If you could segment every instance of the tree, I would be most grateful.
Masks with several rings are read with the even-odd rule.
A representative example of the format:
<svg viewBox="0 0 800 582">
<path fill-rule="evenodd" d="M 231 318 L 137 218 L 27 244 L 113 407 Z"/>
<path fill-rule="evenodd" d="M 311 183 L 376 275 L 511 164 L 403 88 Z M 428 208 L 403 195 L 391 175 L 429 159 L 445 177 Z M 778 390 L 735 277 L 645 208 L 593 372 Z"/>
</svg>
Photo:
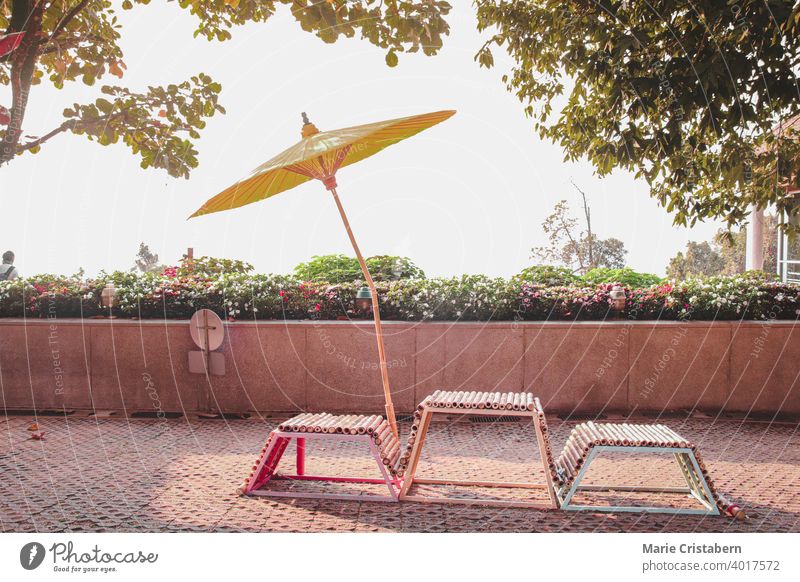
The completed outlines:
<svg viewBox="0 0 800 582">
<path fill-rule="evenodd" d="M 746 268 L 747 242 L 747 228 L 742 228 L 737 231 L 732 232 L 721 230 L 715 235 L 714 242 L 718 245 L 718 250 L 725 264 L 721 274 L 730 275 L 744 272 Z M 762 247 L 764 260 L 762 271 L 775 273 L 777 268 L 777 245 L 779 220 L 776 215 L 765 214 L 764 218 Z"/>
<path fill-rule="evenodd" d="M 566 200 L 559 201 L 554 208 L 554 212 L 543 221 L 542 228 L 549 239 L 548 246 L 531 248 L 531 258 L 543 263 L 553 263 L 571 268 L 573 272 L 581 274 L 598 267 L 624 268 L 627 252 L 622 241 L 616 238 L 600 239 L 591 231 L 590 211 L 584 195 L 583 197 L 586 229 L 580 230 L 579 221 L 570 214 L 570 210 Z"/>
<path fill-rule="evenodd" d="M 86 137 L 103 145 L 122 142 L 141 158 L 141 166 L 165 169 L 173 177 L 187 177 L 198 162 L 194 143 L 209 117 L 225 111 L 217 100 L 222 87 L 202 72 L 182 82 L 136 91 L 123 86 L 103 85 L 98 90 L 98 97 L 91 103 L 69 105 L 64 111 L 64 122 L 42 135 L 31 138 L 24 133 L 24 120 L 31 88 L 45 80 L 60 89 L 68 82 L 79 81 L 91 86 L 109 75 L 122 79 L 126 67 L 120 42 L 121 32 L 112 0 L 0 0 L 0 30 L 8 33 L 25 32 L 17 49 L 0 57 L 0 85 L 10 85 L 12 96 L 6 128 L 0 130 L 0 166 L 23 152 L 36 153 L 42 145 L 57 135 L 68 132 Z M 386 51 L 386 61 L 391 67 L 397 64 L 399 52 L 423 50 L 426 54 L 436 54 L 449 30 L 444 18 L 451 8 L 445 1 L 376 0 L 308 2 L 293 0 L 181 0 L 176 6 L 189 11 L 199 21 L 195 35 L 222 41 L 230 39 L 232 27 L 250 22 L 264 22 L 274 15 L 279 5 L 288 5 L 302 29 L 329 43 L 356 34 Z M 135 4 L 148 4 L 151 0 L 122 0 L 122 10 L 131 10 Z"/>
<path fill-rule="evenodd" d="M 800 182 L 800 147 L 797 130 L 772 131 L 776 123 L 800 114 L 795 72 L 800 61 L 800 3 L 787 1 L 741 0 L 735 2 L 657 0 L 476 0 L 479 29 L 495 31 L 475 57 L 482 66 L 493 66 L 492 48 L 501 47 L 515 60 L 511 70 L 503 79 L 508 89 L 517 95 L 541 136 L 560 145 L 569 161 L 587 157 L 601 177 L 620 167 L 648 180 L 650 192 L 674 217 L 675 224 L 690 225 L 709 217 L 724 219 L 729 228 L 745 222 L 752 203 L 763 209 L 770 202 L 781 212 L 797 204 L 783 186 Z"/>
<path fill-rule="evenodd" d="M 159 256 L 151 251 L 148 245 L 143 242 L 141 242 L 135 258 L 135 266 L 130 270 L 133 272 L 138 271 L 142 273 L 154 272 L 162 270 L 163 266 L 159 262 Z"/>
<path fill-rule="evenodd" d="M 725 261 L 719 252 L 717 247 L 707 241 L 699 242 L 690 241 L 687 245 L 686 253 L 680 252 L 670 260 L 667 270 L 668 279 L 681 280 L 692 277 L 703 276 L 711 276 L 721 274 L 725 266 Z"/>
<path fill-rule="evenodd" d="M 681 252 L 671 259 L 667 269 L 667 277 L 678 280 L 698 276 L 731 275 L 742 273 L 746 270 L 747 230 L 743 228 L 735 231 L 720 229 L 710 242 L 688 242 L 685 254 Z M 763 271 L 775 273 L 777 263 L 777 236 L 778 220 L 775 215 L 764 215 L 764 236 L 763 240 L 764 258 Z"/>
<path fill-rule="evenodd" d="M 620 240 L 612 237 L 607 239 L 599 239 L 595 238 L 594 247 L 594 261 L 591 268 L 601 268 L 619 269 L 624 268 L 626 261 L 626 256 L 628 251 L 624 248 L 624 243 Z"/>
</svg>

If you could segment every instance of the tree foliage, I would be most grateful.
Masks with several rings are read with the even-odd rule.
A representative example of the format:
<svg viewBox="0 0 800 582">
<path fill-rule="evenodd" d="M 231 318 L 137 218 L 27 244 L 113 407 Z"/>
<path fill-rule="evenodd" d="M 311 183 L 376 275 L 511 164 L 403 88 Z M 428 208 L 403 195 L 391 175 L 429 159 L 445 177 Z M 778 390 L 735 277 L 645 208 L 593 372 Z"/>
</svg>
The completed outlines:
<svg viewBox="0 0 800 582">
<path fill-rule="evenodd" d="M 627 252 L 622 241 L 615 238 L 601 239 L 589 230 L 588 218 L 586 228 L 571 213 L 566 200 L 561 200 L 554 206 L 554 212 L 543 221 L 542 229 L 549 239 L 548 245 L 531 249 L 531 258 L 545 264 L 555 264 L 570 268 L 575 273 L 582 274 L 597 267 L 624 268 Z"/>
<path fill-rule="evenodd" d="M 161 271 L 163 267 L 159 262 L 159 256 L 150 249 L 148 245 L 143 242 L 140 242 L 139 249 L 134 260 L 135 266 L 130 270 L 134 272 L 138 271 L 142 273 L 155 272 Z"/>
<path fill-rule="evenodd" d="M 685 254 L 679 251 L 676 256 L 671 259 L 667 269 L 667 277 L 673 280 L 684 280 L 692 277 L 703 276 L 712 276 L 721 273 L 725 266 L 725 262 L 715 246 L 707 241 L 699 242 L 688 241 Z"/>
<path fill-rule="evenodd" d="M 475 57 L 482 66 L 493 66 L 493 47 L 506 51 L 515 62 L 503 81 L 524 105 L 540 135 L 560 145 L 569 161 L 587 157 L 601 177 L 620 167 L 648 180 L 651 195 L 674 215 L 675 224 L 690 225 L 709 217 L 724 219 L 730 227 L 745 222 L 751 203 L 761 208 L 773 202 L 781 212 L 797 204 L 786 192 L 785 184 L 800 185 L 800 145 L 796 130 L 772 131 L 776 123 L 800 114 L 796 73 L 800 59 L 800 2 L 774 0 L 702 0 L 690 2 L 671 0 L 476 0 L 480 29 L 494 32 Z"/>
<path fill-rule="evenodd" d="M 25 32 L 22 42 L 16 50 L 0 58 L 0 85 L 11 85 L 10 120 L 5 128 L 0 125 L 0 166 L 23 152 L 37 153 L 43 144 L 55 136 L 67 132 L 84 136 L 103 145 L 122 142 L 141 158 L 142 167 L 162 168 L 175 177 L 186 177 L 198 163 L 194 142 L 210 117 L 225 110 L 217 101 L 222 87 L 207 75 L 199 73 L 187 80 L 160 87 L 148 87 L 142 90 L 116 85 L 101 85 L 95 101 L 69 106 L 64 110 L 64 121 L 40 136 L 28 136 L 24 129 L 28 97 L 34 86 L 46 81 L 59 89 L 69 82 L 80 82 L 91 87 L 110 76 L 123 79 L 126 67 L 120 42 L 122 33 L 117 14 L 119 5 L 109 0 L 0 0 L 0 33 Z M 451 8 L 447 2 L 431 0 L 327 0 L 322 2 L 298 0 L 180 0 L 174 6 L 187 10 L 198 21 L 195 36 L 221 41 L 231 39 L 233 27 L 251 22 L 266 22 L 281 6 L 290 9 L 301 28 L 327 42 L 356 35 L 385 50 L 388 65 L 398 64 L 397 53 L 421 50 L 427 54 L 436 54 L 449 30 L 444 18 Z M 139 5 L 149 4 L 150 0 L 122 0 L 121 10 L 130 10 Z"/>
<path fill-rule="evenodd" d="M 671 259 L 667 269 L 667 277 L 674 280 L 683 280 L 691 277 L 724 275 L 729 276 L 744 273 L 746 268 L 747 230 L 743 228 L 733 231 L 719 230 L 712 241 L 688 242 L 685 252 L 679 252 Z M 777 233 L 778 221 L 775 215 L 764 215 L 763 259 L 763 271 L 775 274 L 777 263 Z"/>
<path fill-rule="evenodd" d="M 198 27 L 194 36 L 202 36 L 210 40 L 227 40 L 231 38 L 230 28 L 250 22 L 264 22 L 274 15 L 279 5 L 289 5 L 293 15 L 305 32 L 312 32 L 324 42 L 333 43 L 341 37 L 351 38 L 358 34 L 361 38 L 387 51 L 387 63 L 393 66 L 397 63 L 397 53 L 422 51 L 426 54 L 433 55 L 442 47 L 443 39 L 449 32 L 449 27 L 444 18 L 452 8 L 448 2 L 436 0 L 262 0 L 183 0 L 179 3 L 198 19 Z"/>
</svg>

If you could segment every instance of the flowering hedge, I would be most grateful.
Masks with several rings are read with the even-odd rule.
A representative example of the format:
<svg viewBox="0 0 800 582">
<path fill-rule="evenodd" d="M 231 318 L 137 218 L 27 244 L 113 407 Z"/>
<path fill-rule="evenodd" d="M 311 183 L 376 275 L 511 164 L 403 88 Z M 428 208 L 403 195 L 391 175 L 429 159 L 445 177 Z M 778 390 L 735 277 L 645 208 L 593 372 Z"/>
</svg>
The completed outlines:
<svg viewBox="0 0 800 582">
<path fill-rule="evenodd" d="M 378 283 L 382 317 L 391 320 L 458 320 L 471 321 L 506 320 L 600 320 L 620 317 L 634 320 L 797 319 L 800 313 L 800 286 L 772 281 L 763 276 L 746 274 L 733 277 L 716 277 L 661 284 L 639 289 L 626 289 L 627 301 L 625 313 L 617 314 L 612 310 L 609 295 L 613 282 L 591 286 L 547 286 L 515 278 L 511 280 L 479 276 L 427 279 L 409 279 Z M 292 276 L 273 275 L 188 273 L 169 267 L 161 273 L 136 274 L 121 272 L 103 274 L 87 283 L 77 278 L 46 275 L 0 283 L 0 317 L 89 317 L 109 313 L 100 306 L 100 291 L 109 281 L 115 285 L 118 304 L 113 309 L 113 314 L 124 317 L 185 319 L 199 308 L 208 308 L 231 320 L 274 319 L 313 319 L 364 318 L 355 308 L 355 294 L 362 281 L 336 285 L 304 282 Z"/>
</svg>

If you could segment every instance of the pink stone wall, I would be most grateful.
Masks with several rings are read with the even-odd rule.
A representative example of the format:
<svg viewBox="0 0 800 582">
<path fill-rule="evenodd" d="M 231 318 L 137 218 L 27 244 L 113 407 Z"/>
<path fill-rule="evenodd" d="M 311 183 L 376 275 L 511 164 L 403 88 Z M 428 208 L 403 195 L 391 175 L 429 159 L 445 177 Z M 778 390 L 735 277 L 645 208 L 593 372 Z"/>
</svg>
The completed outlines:
<svg viewBox="0 0 800 582">
<path fill-rule="evenodd" d="M 384 325 L 391 380 L 397 411 L 409 412 L 423 397 L 436 389 L 530 391 L 540 396 L 547 409 L 563 413 L 648 412 L 683 410 L 800 414 L 800 330 L 792 322 L 636 322 L 424 323 L 388 322 Z M 223 348 L 227 371 L 222 377 L 189 374 L 187 356 L 193 346 L 186 321 L 74 320 L 0 320 L 0 409 L 91 409 L 136 412 L 289 412 L 299 410 L 327 410 L 335 412 L 381 412 L 383 404 L 373 327 L 370 322 L 229 322 Z"/>
</svg>

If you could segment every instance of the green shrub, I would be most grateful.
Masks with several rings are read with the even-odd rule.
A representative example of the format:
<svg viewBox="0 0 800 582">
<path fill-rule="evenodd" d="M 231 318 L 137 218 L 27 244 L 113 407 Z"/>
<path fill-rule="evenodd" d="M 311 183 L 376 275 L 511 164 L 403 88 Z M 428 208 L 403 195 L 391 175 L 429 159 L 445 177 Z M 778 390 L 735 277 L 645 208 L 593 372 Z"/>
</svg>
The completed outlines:
<svg viewBox="0 0 800 582">
<path fill-rule="evenodd" d="M 381 281 L 395 281 L 405 279 L 418 279 L 425 278 L 425 273 L 408 258 L 397 256 L 378 255 L 366 258 L 365 262 L 374 280 Z M 361 277 L 360 268 L 359 270 L 359 280 Z"/>
<path fill-rule="evenodd" d="M 207 278 L 213 278 L 222 275 L 226 275 L 251 272 L 254 268 L 251 264 L 244 261 L 232 259 L 222 259 L 206 256 L 202 256 L 197 258 L 191 258 L 185 257 L 181 259 L 180 266 L 175 269 L 171 267 L 163 270 L 168 273 L 174 270 L 176 275 L 182 277 L 191 276 Z"/>
<path fill-rule="evenodd" d="M 759 270 L 749 270 L 742 273 L 737 274 L 730 277 L 731 278 L 738 281 L 746 281 L 767 282 L 780 281 L 776 272 L 767 272 Z"/>
<path fill-rule="evenodd" d="M 764 277 L 750 272 L 734 276 L 718 276 L 689 279 L 675 283 L 667 283 L 649 288 L 628 291 L 627 311 L 631 319 L 720 320 L 797 320 L 800 316 L 800 285 L 775 281 L 766 281 Z"/>
<path fill-rule="evenodd" d="M 653 274 L 637 272 L 627 267 L 620 269 L 616 269 L 600 267 L 589 271 L 580 278 L 586 285 L 597 285 L 603 283 L 615 283 L 630 288 L 644 288 L 661 283 L 663 279 Z"/>
<path fill-rule="evenodd" d="M 23 317 L 64 318 L 87 317 L 98 314 L 100 310 L 99 299 L 99 290 L 94 282 L 84 283 L 77 276 L 45 275 L 0 282 L 0 317 Z"/>
<path fill-rule="evenodd" d="M 298 264 L 294 270 L 295 277 L 305 281 L 324 282 L 334 284 L 350 283 L 354 281 L 363 281 L 364 277 L 356 258 L 338 254 L 314 256 L 311 261 Z M 406 279 L 424 278 L 425 274 L 409 258 L 403 257 L 381 255 L 366 258 L 365 262 L 374 281 L 392 281 Z"/>
<path fill-rule="evenodd" d="M 567 268 L 549 265 L 537 265 L 526 268 L 512 279 L 535 285 L 541 285 L 549 287 L 558 286 L 566 286 L 574 284 L 580 281 L 580 278 Z"/>
<path fill-rule="evenodd" d="M 517 286 L 501 278 L 491 278 L 481 275 L 465 275 L 461 277 L 397 281 L 389 284 L 385 300 L 381 297 L 382 305 L 382 314 L 384 302 L 390 312 L 399 319 L 410 320 L 511 320 L 517 301 Z"/>
<path fill-rule="evenodd" d="M 0 317 L 87 317 L 108 311 L 100 307 L 100 293 L 107 283 L 114 283 L 118 305 L 112 311 L 122 317 L 185 319 L 201 308 L 207 308 L 230 320 L 368 318 L 355 309 L 355 298 L 360 280 L 331 285 L 326 282 L 303 281 L 297 277 L 237 272 L 212 276 L 197 274 L 179 276 L 174 268 L 161 273 L 102 272 L 96 279 L 84 282 L 80 278 L 46 275 L 0 282 Z M 477 275 L 460 277 L 382 281 L 376 282 L 382 317 L 388 319 L 418 321 L 600 320 L 617 316 L 611 309 L 609 292 L 614 283 L 601 283 L 596 285 L 547 286 L 514 279 L 508 280 Z M 644 320 L 694 320 L 771 319 L 794 320 L 800 317 L 800 285 L 768 280 L 768 276 L 758 273 L 745 273 L 732 277 L 722 276 L 694 279 L 639 288 L 626 287 L 626 318 Z"/>
</svg>

